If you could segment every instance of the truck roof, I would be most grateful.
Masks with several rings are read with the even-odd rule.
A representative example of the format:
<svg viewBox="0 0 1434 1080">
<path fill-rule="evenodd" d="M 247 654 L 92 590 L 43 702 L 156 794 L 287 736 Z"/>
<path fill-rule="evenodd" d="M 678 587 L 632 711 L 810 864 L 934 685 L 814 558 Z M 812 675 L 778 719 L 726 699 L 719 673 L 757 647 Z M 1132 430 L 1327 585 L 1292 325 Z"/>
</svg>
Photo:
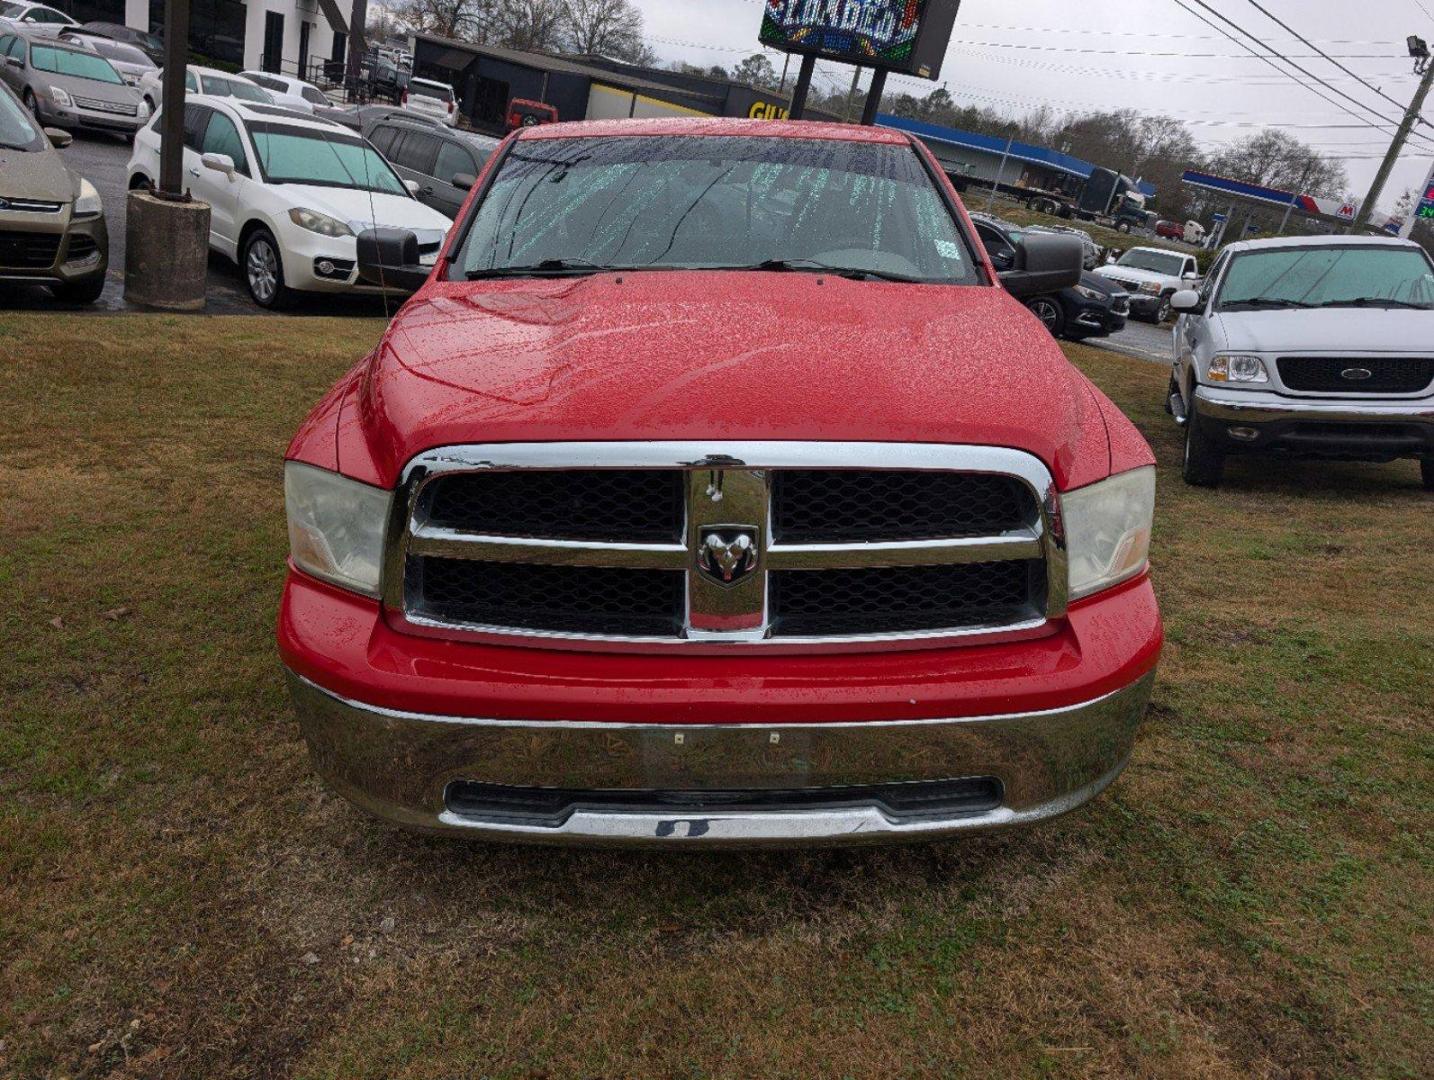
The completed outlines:
<svg viewBox="0 0 1434 1080">
<path fill-rule="evenodd" d="M 540 125 L 520 129 L 519 138 L 526 140 L 589 137 L 654 136 L 731 136 L 836 140 L 865 143 L 910 145 L 911 137 L 902 132 L 884 127 L 822 122 L 763 120 L 717 117 L 666 117 L 662 118 L 582 121 Z"/>
<path fill-rule="evenodd" d="M 1275 237 L 1242 241 L 1230 244 L 1223 250 L 1234 253 L 1252 250 L 1283 248 L 1363 246 L 1418 247 L 1413 241 L 1390 236 L 1361 235 L 1357 236 L 1341 235 Z"/>
</svg>

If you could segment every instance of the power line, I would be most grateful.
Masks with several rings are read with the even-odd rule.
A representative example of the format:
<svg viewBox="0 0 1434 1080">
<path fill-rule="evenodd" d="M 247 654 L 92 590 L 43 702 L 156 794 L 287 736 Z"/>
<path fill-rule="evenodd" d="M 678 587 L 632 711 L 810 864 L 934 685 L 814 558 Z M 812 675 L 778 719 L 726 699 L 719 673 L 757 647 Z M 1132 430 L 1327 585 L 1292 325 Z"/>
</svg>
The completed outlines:
<svg viewBox="0 0 1434 1080">
<path fill-rule="evenodd" d="M 1377 95 L 1402 110 L 1407 106 L 1396 100 L 1358 75 L 1338 60 L 1326 54 L 1312 42 L 1271 12 L 1257 0 L 1247 0 L 1248 3 L 1282 28 L 1325 58 L 1346 74 L 1354 78 Z"/>
<path fill-rule="evenodd" d="M 1314 87 L 1301 81 L 1289 72 L 1281 68 L 1268 58 L 1260 56 L 1267 65 L 1290 78 L 1293 82 L 1338 108 L 1343 112 L 1365 122 L 1366 126 L 1377 129 L 1377 125 Z M 1279 57 L 1283 61 L 1381 120 L 1385 126 L 1398 128 L 1398 122 L 1390 120 L 1369 106 L 1327 84 L 1299 65 L 1284 56 Z M 1189 7 L 1185 0 L 1174 0 L 1175 4 L 1191 16 L 1210 26 L 1253 55 L 1261 56 L 1256 50 L 1220 27 L 1205 16 Z M 1211 8 L 1202 0 L 1189 0 L 1205 10 L 1210 12 L 1267 50 L 1268 46 L 1258 38 Z"/>
</svg>

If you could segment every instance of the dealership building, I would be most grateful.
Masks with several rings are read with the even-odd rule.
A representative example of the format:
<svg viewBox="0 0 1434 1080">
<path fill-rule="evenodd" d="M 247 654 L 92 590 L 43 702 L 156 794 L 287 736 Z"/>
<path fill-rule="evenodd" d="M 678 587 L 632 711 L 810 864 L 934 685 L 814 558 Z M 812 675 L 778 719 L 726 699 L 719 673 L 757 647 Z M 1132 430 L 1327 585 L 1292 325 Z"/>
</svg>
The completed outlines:
<svg viewBox="0 0 1434 1080">
<path fill-rule="evenodd" d="M 190 50 L 198 63 L 206 59 L 237 68 L 260 69 L 311 78 L 327 64 L 331 70 L 340 70 L 347 53 L 352 23 L 357 19 L 361 35 L 367 0 L 195 0 L 191 0 Z M 81 22 L 102 21 L 118 23 L 163 35 L 165 0 L 45 0 Z"/>
<path fill-rule="evenodd" d="M 633 118 L 679 115 L 712 115 L 772 119 L 787 115 L 788 97 L 725 79 L 640 66 L 595 56 L 561 57 L 468 43 L 418 33 L 411 38 L 415 75 L 453 85 L 460 109 L 476 128 L 498 131 L 503 128 L 508 102 L 517 97 L 555 106 L 561 120 Z"/>
</svg>

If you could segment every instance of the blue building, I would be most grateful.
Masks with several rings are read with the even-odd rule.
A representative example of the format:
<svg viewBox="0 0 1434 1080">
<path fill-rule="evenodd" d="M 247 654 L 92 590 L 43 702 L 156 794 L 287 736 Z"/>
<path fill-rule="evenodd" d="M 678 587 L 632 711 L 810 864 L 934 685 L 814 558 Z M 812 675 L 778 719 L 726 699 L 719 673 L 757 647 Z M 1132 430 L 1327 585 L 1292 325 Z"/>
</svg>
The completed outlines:
<svg viewBox="0 0 1434 1080">
<path fill-rule="evenodd" d="M 877 116 L 879 124 L 911 133 L 921 138 L 957 183 L 964 187 L 969 184 L 985 187 L 996 185 L 1001 190 L 1016 194 L 1033 189 L 1075 195 L 1098 165 L 1054 149 L 948 127 L 884 113 Z M 1144 195 L 1152 196 L 1157 192 L 1152 184 L 1140 182 L 1137 186 Z"/>
</svg>

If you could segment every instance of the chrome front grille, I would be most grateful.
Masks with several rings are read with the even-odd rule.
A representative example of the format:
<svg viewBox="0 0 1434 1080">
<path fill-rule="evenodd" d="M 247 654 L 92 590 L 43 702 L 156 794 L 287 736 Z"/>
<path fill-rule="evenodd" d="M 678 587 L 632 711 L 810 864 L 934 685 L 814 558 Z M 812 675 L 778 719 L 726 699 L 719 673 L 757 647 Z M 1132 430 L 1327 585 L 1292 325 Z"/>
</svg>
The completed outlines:
<svg viewBox="0 0 1434 1080">
<path fill-rule="evenodd" d="M 13 197 L 0 198 L 0 211 L 52 214 L 60 211 L 63 205 L 59 202 Z"/>
<path fill-rule="evenodd" d="M 405 470 L 390 527 L 383 586 L 386 615 L 399 629 L 421 634 L 553 646 L 626 649 L 760 648 L 819 649 L 900 647 L 1037 630 L 1065 606 L 1064 556 L 1051 526 L 1052 478 L 1037 458 L 1009 449 L 942 445 L 745 442 L 516 444 L 450 447 L 420 455 Z"/>
<path fill-rule="evenodd" d="M 137 104 L 128 104 L 84 97 L 76 96 L 73 99 L 77 107 L 93 111 L 133 117 L 137 115 L 138 109 Z"/>
</svg>

